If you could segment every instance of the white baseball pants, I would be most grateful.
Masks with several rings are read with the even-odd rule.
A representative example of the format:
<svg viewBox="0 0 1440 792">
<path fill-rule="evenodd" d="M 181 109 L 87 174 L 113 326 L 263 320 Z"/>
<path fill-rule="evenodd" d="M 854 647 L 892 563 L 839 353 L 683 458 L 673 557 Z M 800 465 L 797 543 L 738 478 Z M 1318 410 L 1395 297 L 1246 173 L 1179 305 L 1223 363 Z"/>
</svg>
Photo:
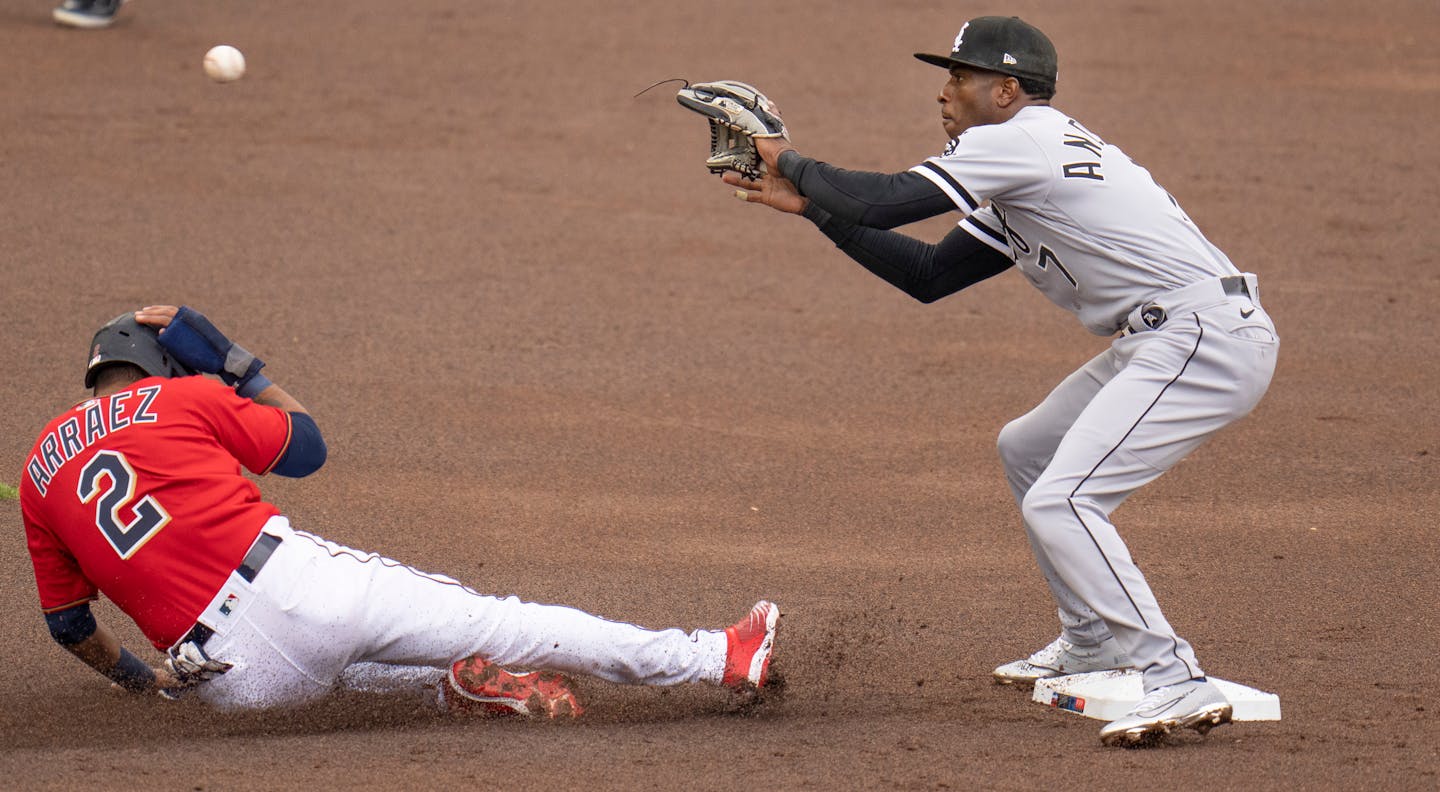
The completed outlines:
<svg viewBox="0 0 1440 792">
<path fill-rule="evenodd" d="M 346 668 L 361 663 L 360 685 L 385 689 L 386 669 L 393 669 L 397 686 L 428 677 L 415 667 L 436 668 L 429 678 L 436 679 L 455 661 L 477 654 L 510 669 L 543 669 L 595 676 L 618 683 L 661 685 L 721 680 L 727 643 L 723 631 L 648 630 L 629 624 L 609 621 L 572 608 L 482 595 L 447 577 L 425 573 L 379 555 L 360 552 L 291 528 L 285 517 L 275 517 L 263 529 L 283 539 L 251 584 L 234 574 L 200 619 L 216 632 L 202 647 L 212 658 L 234 664 L 230 671 L 196 687 L 197 696 L 219 708 L 259 708 L 303 702 L 331 691 Z"/>
</svg>

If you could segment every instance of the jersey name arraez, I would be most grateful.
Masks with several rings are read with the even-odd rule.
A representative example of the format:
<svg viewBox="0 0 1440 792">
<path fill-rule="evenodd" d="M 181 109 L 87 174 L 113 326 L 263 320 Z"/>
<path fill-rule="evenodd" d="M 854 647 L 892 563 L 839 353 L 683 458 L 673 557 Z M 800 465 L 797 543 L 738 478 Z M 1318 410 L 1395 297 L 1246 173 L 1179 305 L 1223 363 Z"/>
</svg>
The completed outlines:
<svg viewBox="0 0 1440 792">
<path fill-rule="evenodd" d="M 941 156 L 930 158 L 911 169 L 934 182 L 966 216 L 960 225 L 983 242 L 1013 258 L 1023 275 L 1053 302 L 1071 312 L 1093 333 L 1112 336 L 1135 306 L 1190 283 L 1238 272 L 1223 252 L 1209 242 L 1171 196 L 1123 152 L 1051 106 L 1029 106 L 1005 123 L 973 127 L 952 141 Z"/>
<path fill-rule="evenodd" d="M 63 419 L 56 428 L 46 433 L 37 444 L 37 450 L 28 458 L 26 471 L 41 497 L 48 494 L 48 485 L 63 464 L 73 459 L 86 449 L 106 438 L 110 433 L 124 429 L 134 424 L 154 424 L 158 417 L 152 410 L 152 405 L 163 386 L 157 385 L 136 388 L 134 393 L 122 392 L 106 402 L 92 398 L 75 408 L 76 414 Z"/>
</svg>

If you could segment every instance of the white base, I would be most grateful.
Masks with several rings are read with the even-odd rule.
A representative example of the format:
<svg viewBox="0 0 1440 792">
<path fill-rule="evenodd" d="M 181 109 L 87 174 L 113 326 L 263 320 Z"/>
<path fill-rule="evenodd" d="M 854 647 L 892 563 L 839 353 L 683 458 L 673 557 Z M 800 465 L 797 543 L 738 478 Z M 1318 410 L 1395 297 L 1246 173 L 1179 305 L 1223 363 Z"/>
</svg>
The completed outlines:
<svg viewBox="0 0 1440 792">
<path fill-rule="evenodd" d="M 1140 672 L 1133 670 L 1078 674 L 1038 680 L 1035 685 L 1032 698 L 1036 702 L 1099 720 L 1113 721 L 1127 714 L 1143 697 L 1143 684 Z M 1217 686 L 1233 706 L 1232 719 L 1236 721 L 1277 721 L 1281 719 L 1280 703 L 1277 695 L 1210 676 L 1209 680 Z"/>
</svg>

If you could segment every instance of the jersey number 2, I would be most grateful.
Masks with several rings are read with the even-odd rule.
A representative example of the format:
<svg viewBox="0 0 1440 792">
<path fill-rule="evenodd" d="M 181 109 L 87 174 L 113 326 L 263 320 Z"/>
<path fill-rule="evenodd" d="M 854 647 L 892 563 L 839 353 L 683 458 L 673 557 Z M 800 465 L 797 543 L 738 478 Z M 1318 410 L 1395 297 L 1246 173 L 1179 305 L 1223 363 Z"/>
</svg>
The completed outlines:
<svg viewBox="0 0 1440 792">
<path fill-rule="evenodd" d="M 120 511 L 134 500 L 136 476 L 124 455 L 114 451 L 105 450 L 97 453 L 82 469 L 77 486 L 77 495 L 82 503 L 89 503 L 97 497 L 95 523 L 112 547 L 122 559 L 128 559 L 149 539 L 169 522 L 171 517 L 152 496 L 147 495 L 133 504 L 133 520 L 122 522 Z M 101 477 L 109 477 L 109 487 L 102 487 Z"/>
</svg>

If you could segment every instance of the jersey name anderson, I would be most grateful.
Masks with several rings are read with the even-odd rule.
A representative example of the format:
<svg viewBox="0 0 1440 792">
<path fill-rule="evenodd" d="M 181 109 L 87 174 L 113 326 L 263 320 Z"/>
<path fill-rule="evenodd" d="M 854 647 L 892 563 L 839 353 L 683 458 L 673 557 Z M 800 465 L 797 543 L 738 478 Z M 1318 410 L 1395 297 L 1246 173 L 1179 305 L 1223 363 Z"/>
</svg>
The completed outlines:
<svg viewBox="0 0 1440 792">
<path fill-rule="evenodd" d="M 1193 282 L 1238 273 L 1225 254 L 1209 242 L 1175 201 L 1148 172 L 1116 148 L 1051 106 L 1027 106 L 1005 123 L 972 127 L 950 142 L 942 156 L 930 158 L 911 169 L 934 182 L 967 216 L 960 225 L 989 246 L 1012 257 L 1026 278 L 1056 304 L 1075 314 L 1086 328 L 1097 335 L 1113 335 L 1135 306 Z"/>
<path fill-rule="evenodd" d="M 41 497 L 47 495 L 48 486 L 63 464 L 77 457 L 87 448 L 103 440 L 110 434 L 135 424 L 154 424 L 158 418 L 151 410 L 154 399 L 161 390 L 160 384 L 137 388 L 134 393 L 121 392 L 108 401 L 108 406 L 100 400 L 92 399 L 75 408 L 79 414 L 66 418 L 41 438 L 26 465 L 26 471 Z"/>
</svg>

